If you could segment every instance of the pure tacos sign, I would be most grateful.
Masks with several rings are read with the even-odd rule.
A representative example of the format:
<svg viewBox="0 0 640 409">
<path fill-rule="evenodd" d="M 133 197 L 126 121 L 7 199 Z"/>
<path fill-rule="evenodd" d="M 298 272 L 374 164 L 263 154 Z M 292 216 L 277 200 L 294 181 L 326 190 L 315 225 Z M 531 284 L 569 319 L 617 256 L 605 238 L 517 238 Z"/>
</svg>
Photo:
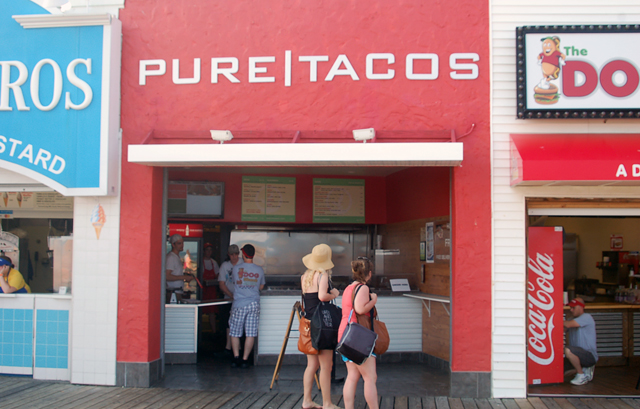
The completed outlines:
<svg viewBox="0 0 640 409">
<path fill-rule="evenodd" d="M 517 28 L 517 90 L 518 118 L 592 118 L 596 117 L 613 118 L 640 118 L 640 26 L 523 27 Z"/>
</svg>

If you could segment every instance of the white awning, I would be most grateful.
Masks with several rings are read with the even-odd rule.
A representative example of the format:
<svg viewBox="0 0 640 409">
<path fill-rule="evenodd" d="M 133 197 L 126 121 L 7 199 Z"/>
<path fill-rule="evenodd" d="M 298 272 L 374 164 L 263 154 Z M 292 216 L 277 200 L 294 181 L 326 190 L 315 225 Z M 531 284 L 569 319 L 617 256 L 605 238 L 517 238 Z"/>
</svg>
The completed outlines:
<svg viewBox="0 0 640 409">
<path fill-rule="evenodd" d="M 128 145 L 128 162 L 152 166 L 172 167 L 219 166 L 321 166 L 325 167 L 382 166 L 400 166 L 404 167 L 427 166 L 459 166 L 463 159 L 463 142 L 430 142 L 426 143 L 278 143 L 256 144 L 172 144 Z"/>
</svg>

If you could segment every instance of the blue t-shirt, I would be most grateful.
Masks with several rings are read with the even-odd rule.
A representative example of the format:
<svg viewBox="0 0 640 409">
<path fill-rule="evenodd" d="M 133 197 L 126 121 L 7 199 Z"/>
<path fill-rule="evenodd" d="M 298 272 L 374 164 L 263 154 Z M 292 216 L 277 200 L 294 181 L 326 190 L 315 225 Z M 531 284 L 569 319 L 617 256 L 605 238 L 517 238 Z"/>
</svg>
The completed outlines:
<svg viewBox="0 0 640 409">
<path fill-rule="evenodd" d="M 243 308 L 260 299 L 260 286 L 265 284 L 264 272 L 262 268 L 252 263 L 246 263 L 242 262 L 237 264 L 233 267 L 232 275 L 234 286 L 234 295 L 232 308 Z"/>
<path fill-rule="evenodd" d="M 591 352 L 596 360 L 598 359 L 597 351 L 595 322 L 592 316 L 588 313 L 584 313 L 575 319 L 574 320 L 581 326 L 576 328 L 571 328 L 568 330 L 569 344 L 573 346 L 581 347 L 587 351 Z"/>
</svg>

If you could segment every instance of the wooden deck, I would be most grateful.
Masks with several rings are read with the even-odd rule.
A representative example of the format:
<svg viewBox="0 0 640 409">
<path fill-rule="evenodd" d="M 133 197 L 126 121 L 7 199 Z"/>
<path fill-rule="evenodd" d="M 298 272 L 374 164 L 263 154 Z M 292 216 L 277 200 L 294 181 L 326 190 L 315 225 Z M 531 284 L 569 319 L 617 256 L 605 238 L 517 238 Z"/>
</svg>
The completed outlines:
<svg viewBox="0 0 640 409">
<path fill-rule="evenodd" d="M 270 392 L 241 393 L 150 388 L 146 389 L 72 385 L 68 383 L 39 381 L 23 378 L 0 376 L 0 408 L 92 408 L 118 408 L 135 409 L 165 408 L 184 409 L 188 408 L 231 409 L 300 409 L 302 394 Z M 518 399 L 462 399 L 443 397 L 423 397 L 384 396 L 380 398 L 380 409 L 640 409 L 640 399 L 624 398 L 540 398 Z M 366 409 L 363 396 L 358 396 L 356 400 L 356 409 Z M 335 396 L 336 403 L 343 408 L 342 396 Z"/>
</svg>

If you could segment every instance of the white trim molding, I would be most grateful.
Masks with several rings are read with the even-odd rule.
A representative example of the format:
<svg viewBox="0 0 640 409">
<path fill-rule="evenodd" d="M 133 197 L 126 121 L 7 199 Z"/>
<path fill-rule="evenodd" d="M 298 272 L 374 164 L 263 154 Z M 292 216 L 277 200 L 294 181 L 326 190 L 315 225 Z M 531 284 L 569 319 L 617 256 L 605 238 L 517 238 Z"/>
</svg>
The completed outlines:
<svg viewBox="0 0 640 409">
<path fill-rule="evenodd" d="M 11 17 L 20 24 L 24 29 L 41 28 L 64 27 L 93 26 L 104 26 L 111 25 L 112 17 L 110 14 L 91 14 L 63 15 L 44 14 L 40 15 L 15 15 Z"/>
<path fill-rule="evenodd" d="M 170 167 L 189 166 L 364 166 L 459 166 L 463 159 L 463 143 L 437 143 L 326 143 L 292 144 L 273 143 L 261 144 L 173 144 L 151 145 L 129 145 L 128 150 L 128 162 L 152 166 L 166 166 Z"/>
</svg>

